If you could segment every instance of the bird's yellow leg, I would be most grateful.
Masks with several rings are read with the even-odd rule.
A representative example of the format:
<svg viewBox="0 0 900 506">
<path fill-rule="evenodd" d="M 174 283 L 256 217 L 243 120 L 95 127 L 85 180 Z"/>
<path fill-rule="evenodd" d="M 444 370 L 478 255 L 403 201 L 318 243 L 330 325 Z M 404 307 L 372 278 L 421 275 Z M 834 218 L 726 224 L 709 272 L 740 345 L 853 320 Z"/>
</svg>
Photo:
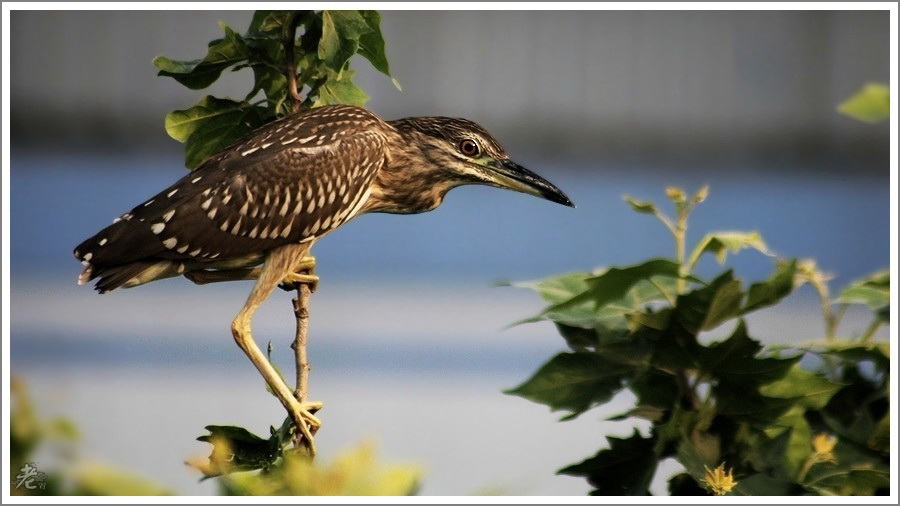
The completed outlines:
<svg viewBox="0 0 900 506">
<path fill-rule="evenodd" d="M 232 333 L 237 344 L 245 353 L 263 377 L 276 396 L 288 412 L 297 428 L 304 436 L 309 443 L 311 455 L 315 455 L 316 452 L 311 430 L 317 430 L 321 425 L 321 421 L 311 413 L 322 408 L 322 402 L 310 402 L 300 403 L 256 344 L 250 329 L 250 324 L 255 307 L 244 306 L 246 310 L 242 310 L 232 323 Z M 249 309 L 249 313 L 244 311 Z"/>
<path fill-rule="evenodd" d="M 274 251 L 270 254 L 260 272 L 256 283 L 244 306 L 235 318 L 231 326 L 233 336 L 239 347 L 243 350 L 288 412 L 296 426 L 309 444 L 310 455 L 315 455 L 316 451 L 312 433 L 321 427 L 321 422 L 312 412 L 322 408 L 322 402 L 299 402 L 269 361 L 256 344 L 251 332 L 251 320 L 257 308 L 286 277 L 290 273 L 296 270 L 299 261 L 297 257 L 305 254 L 308 250 L 309 245 L 290 245 Z"/>
</svg>

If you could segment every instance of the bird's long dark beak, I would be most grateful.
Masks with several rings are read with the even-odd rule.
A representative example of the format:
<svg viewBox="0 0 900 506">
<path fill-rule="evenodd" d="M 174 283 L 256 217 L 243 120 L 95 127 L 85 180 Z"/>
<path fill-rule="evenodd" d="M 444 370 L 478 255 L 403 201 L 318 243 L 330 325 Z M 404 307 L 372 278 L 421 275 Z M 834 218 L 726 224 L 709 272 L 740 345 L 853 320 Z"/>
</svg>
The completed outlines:
<svg viewBox="0 0 900 506">
<path fill-rule="evenodd" d="M 508 159 L 504 159 L 489 164 L 497 176 L 495 181 L 498 186 L 543 198 L 547 200 L 571 207 L 575 207 L 571 200 L 557 187 L 542 177 Z"/>
</svg>

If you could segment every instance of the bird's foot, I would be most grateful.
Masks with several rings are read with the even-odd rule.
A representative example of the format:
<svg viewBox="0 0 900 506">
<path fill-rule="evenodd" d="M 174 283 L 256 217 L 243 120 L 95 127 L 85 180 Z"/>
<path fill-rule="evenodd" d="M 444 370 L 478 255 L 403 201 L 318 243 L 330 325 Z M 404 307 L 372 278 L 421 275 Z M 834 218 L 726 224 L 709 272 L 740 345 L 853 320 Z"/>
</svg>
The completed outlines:
<svg viewBox="0 0 900 506">
<path fill-rule="evenodd" d="M 289 291 L 296 289 L 299 284 L 307 284 L 310 288 L 310 292 L 315 292 L 319 281 L 319 277 L 313 274 L 316 263 L 315 257 L 311 256 L 305 256 L 298 264 L 294 272 L 287 275 L 278 286 L 284 290 Z"/>
<path fill-rule="evenodd" d="M 319 277 L 315 275 L 302 273 L 292 273 L 285 277 L 279 287 L 287 291 L 295 290 L 299 284 L 305 284 L 309 285 L 311 292 L 315 292 L 319 281 Z"/>
<path fill-rule="evenodd" d="M 298 437 L 295 441 L 306 441 L 302 443 L 307 447 L 310 456 L 316 456 L 316 448 L 314 440 L 314 435 L 322 425 L 321 421 L 313 414 L 323 407 L 323 403 L 319 401 L 302 402 L 292 403 L 289 409 L 289 413 L 296 429 L 302 437 Z"/>
</svg>

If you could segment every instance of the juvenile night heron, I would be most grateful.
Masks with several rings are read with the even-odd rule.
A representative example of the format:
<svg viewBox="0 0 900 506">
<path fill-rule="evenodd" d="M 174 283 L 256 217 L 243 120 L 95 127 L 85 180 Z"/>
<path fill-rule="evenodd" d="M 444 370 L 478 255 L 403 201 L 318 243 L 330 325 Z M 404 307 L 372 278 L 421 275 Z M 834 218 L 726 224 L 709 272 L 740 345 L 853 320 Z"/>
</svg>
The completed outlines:
<svg viewBox="0 0 900 506">
<path fill-rule="evenodd" d="M 497 141 L 486 130 L 469 120 L 443 117 L 414 117 L 387 122 L 359 107 L 336 105 L 300 112 L 265 125 L 214 156 L 158 194 L 116 219 L 114 223 L 79 245 L 73 253 L 85 266 L 78 280 L 80 285 L 97 278 L 96 288 L 101 294 L 119 287 L 133 287 L 159 279 L 183 275 L 197 283 L 238 279 L 257 279 L 251 293 L 231 325 L 234 338 L 265 379 L 300 429 L 321 424 L 312 414 L 322 403 L 299 403 L 255 343 L 249 326 L 256 309 L 280 283 L 316 282 L 316 276 L 297 274 L 313 264 L 308 254 L 313 242 L 356 216 L 371 212 L 410 214 L 434 210 L 452 187 L 468 184 L 482 184 L 515 190 L 573 207 L 571 201 L 551 183 L 511 161 Z"/>
</svg>

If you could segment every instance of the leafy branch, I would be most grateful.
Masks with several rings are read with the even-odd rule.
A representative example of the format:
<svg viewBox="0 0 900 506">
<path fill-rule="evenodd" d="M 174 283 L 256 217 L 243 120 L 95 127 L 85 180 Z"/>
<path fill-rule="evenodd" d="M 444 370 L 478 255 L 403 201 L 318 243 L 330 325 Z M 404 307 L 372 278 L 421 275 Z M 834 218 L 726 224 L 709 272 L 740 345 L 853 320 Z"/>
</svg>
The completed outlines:
<svg viewBox="0 0 900 506">
<path fill-rule="evenodd" d="M 708 254 L 724 265 L 729 254 L 748 249 L 771 255 L 759 232 L 720 231 L 707 233 L 690 251 L 685 238 L 689 216 L 708 196 L 707 186 L 691 196 L 674 187 L 665 191 L 676 211 L 672 218 L 651 202 L 625 198 L 634 211 L 657 216 L 675 240 L 674 259 L 658 258 L 629 266 L 604 269 L 590 273 L 571 273 L 534 282 L 515 284 L 537 291 L 548 305 L 541 313 L 520 323 L 551 320 L 570 349 L 551 358 L 530 379 L 507 392 L 564 412 L 567 421 L 608 402 L 626 388 L 637 398 L 634 406 L 611 420 L 649 419 L 652 428 L 646 437 L 636 430 L 627 438 L 607 437 L 608 447 L 580 463 L 561 469 L 559 473 L 586 477 L 597 495 L 646 494 L 661 459 L 675 458 L 685 469 L 668 482 L 671 494 L 872 494 L 886 492 L 889 482 L 888 343 L 873 341 L 875 330 L 889 323 L 889 274 L 886 270 L 847 286 L 834 300 L 829 296 L 828 277 L 810 260 L 778 260 L 770 277 L 747 286 L 729 269 L 706 281 L 693 274 L 699 260 Z M 821 296 L 827 339 L 800 345 L 763 346 L 751 334 L 744 316 L 776 304 L 807 283 Z M 873 310 L 873 323 L 857 338 L 840 338 L 836 332 L 848 304 L 865 304 Z M 725 338 L 711 343 L 703 334 L 730 325 Z"/>
<path fill-rule="evenodd" d="M 354 72 L 350 67 L 350 59 L 356 54 L 363 56 L 379 71 L 390 77 L 390 71 L 380 27 L 380 14 L 376 11 L 256 11 L 245 34 L 240 34 L 221 22 L 224 36 L 209 43 L 206 56 L 191 60 L 175 60 L 161 55 L 153 60 L 161 76 L 171 77 L 184 86 L 196 90 L 204 89 L 215 83 L 226 70 L 237 71 L 250 68 L 254 77 L 254 86 L 241 100 L 206 96 L 191 108 L 171 112 L 166 117 L 165 127 L 170 136 L 185 144 L 186 166 L 193 169 L 209 156 L 219 151 L 253 130 L 279 117 L 307 108 L 336 103 L 364 105 L 368 97 L 353 81 Z"/>
</svg>

